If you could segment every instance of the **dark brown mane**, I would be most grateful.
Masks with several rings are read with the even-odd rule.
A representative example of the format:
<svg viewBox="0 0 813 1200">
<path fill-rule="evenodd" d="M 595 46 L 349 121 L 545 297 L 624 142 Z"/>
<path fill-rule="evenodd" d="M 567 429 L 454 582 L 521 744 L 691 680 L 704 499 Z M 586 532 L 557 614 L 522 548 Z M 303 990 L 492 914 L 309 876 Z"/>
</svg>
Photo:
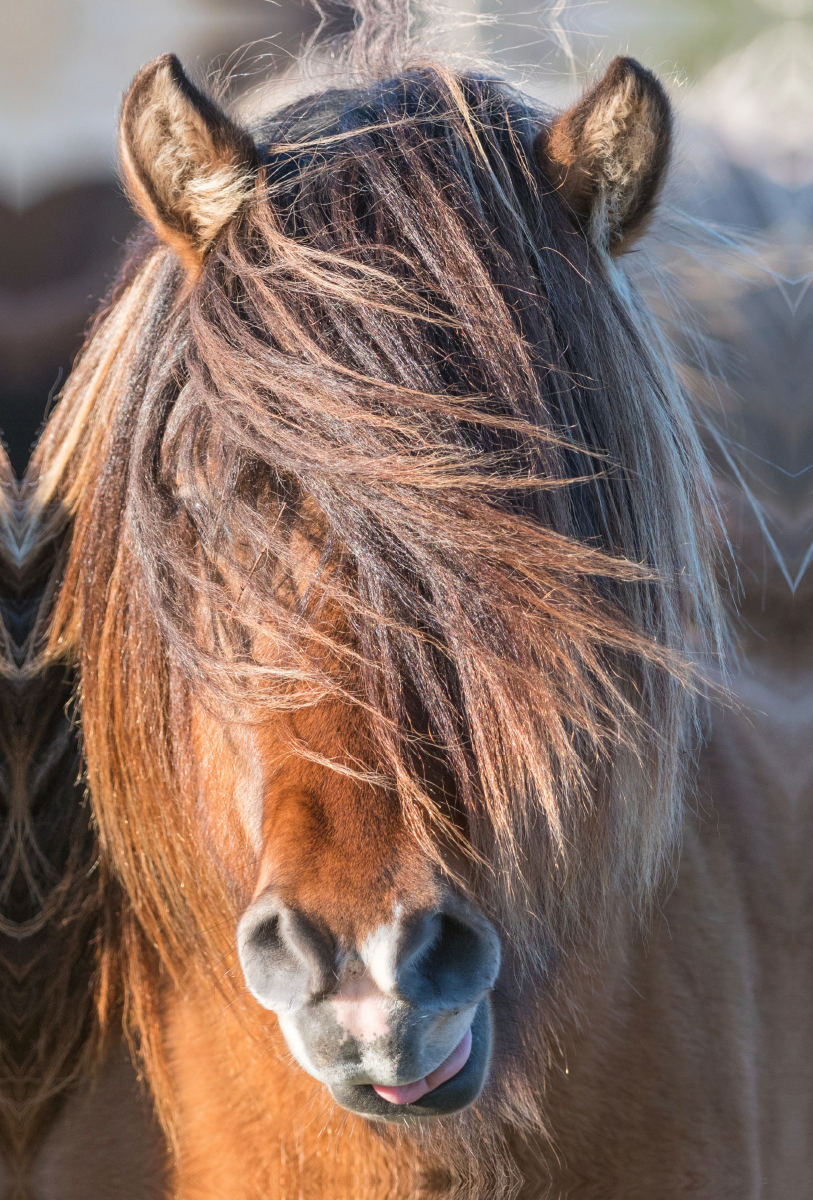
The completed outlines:
<svg viewBox="0 0 813 1200">
<path fill-rule="evenodd" d="M 492 79 L 421 63 L 392 80 L 297 102 L 254 131 L 261 163 L 253 196 L 214 244 L 200 277 L 190 286 L 172 253 L 144 234 L 87 344 L 32 462 L 26 486 L 29 552 L 53 554 L 54 570 L 39 618 L 40 660 L 77 662 L 93 805 L 105 858 L 133 901 L 110 961 L 121 954 L 130 1015 L 160 1089 L 141 980 L 159 961 L 179 979 L 194 949 L 220 962 L 243 895 L 231 880 L 208 878 L 194 825 L 195 771 L 188 740 L 188 696 L 247 719 L 332 698 L 363 712 L 370 732 L 366 755 L 332 764 L 395 789 L 414 830 L 426 846 L 449 815 L 420 769 L 426 755 L 438 760 L 481 872 L 484 904 L 530 963 L 541 964 L 622 891 L 638 906 L 652 893 L 673 845 L 693 724 L 687 646 L 701 659 L 716 648 L 719 629 L 711 562 L 711 490 L 683 395 L 619 263 L 590 244 L 537 164 L 533 143 L 550 116 Z"/>
</svg>

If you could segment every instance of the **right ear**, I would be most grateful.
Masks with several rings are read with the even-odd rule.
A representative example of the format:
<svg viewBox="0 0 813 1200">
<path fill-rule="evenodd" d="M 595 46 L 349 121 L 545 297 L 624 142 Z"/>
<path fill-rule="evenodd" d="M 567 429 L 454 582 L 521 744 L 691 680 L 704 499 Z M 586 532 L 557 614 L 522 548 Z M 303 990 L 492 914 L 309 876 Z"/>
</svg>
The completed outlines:
<svg viewBox="0 0 813 1200">
<path fill-rule="evenodd" d="M 189 81 L 175 55 L 166 54 L 154 60 L 137 75 L 123 101 L 119 127 L 119 146 L 122 176 L 133 207 L 153 226 L 158 236 L 176 251 L 191 278 L 196 276 L 215 237 L 240 208 L 253 189 L 258 157 L 252 139 Z"/>
<path fill-rule="evenodd" d="M 538 162 L 595 244 L 616 252 L 625 249 L 644 227 L 655 206 L 668 164 L 672 129 L 671 109 L 666 93 L 655 76 L 630 57 L 615 57 L 603 78 L 573 106 L 540 132 L 535 148 Z"/>
</svg>

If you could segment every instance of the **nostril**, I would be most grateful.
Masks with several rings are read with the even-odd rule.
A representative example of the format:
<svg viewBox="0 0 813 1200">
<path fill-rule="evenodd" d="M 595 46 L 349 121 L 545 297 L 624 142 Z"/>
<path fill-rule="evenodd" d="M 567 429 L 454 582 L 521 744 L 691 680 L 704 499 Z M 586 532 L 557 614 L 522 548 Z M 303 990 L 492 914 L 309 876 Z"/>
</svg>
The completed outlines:
<svg viewBox="0 0 813 1200">
<path fill-rule="evenodd" d="M 491 924 L 483 917 L 458 903 L 441 911 L 426 915 L 405 942 L 398 966 L 398 987 L 400 994 L 413 1003 L 430 1007 L 440 1006 L 452 1010 L 457 1016 L 461 1009 L 474 1003 L 493 987 L 499 973 L 501 955 L 499 939 Z"/>
<path fill-rule="evenodd" d="M 267 894 L 249 908 L 239 922 L 237 933 L 238 956 L 248 989 L 264 1007 L 277 1011 L 291 1011 L 302 1007 L 315 996 L 328 989 L 332 981 L 333 949 L 331 941 L 319 928 L 300 913 Z"/>
</svg>

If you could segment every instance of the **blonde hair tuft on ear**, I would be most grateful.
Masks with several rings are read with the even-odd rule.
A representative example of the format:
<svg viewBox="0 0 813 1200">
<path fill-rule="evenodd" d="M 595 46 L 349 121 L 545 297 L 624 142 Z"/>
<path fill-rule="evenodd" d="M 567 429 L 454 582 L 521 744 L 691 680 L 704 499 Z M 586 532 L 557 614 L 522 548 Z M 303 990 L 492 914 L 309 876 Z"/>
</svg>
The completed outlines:
<svg viewBox="0 0 813 1200">
<path fill-rule="evenodd" d="M 189 81 L 176 57 L 168 54 L 155 59 L 136 76 L 123 102 L 119 127 L 119 148 L 122 176 L 128 194 L 135 208 L 154 228 L 158 236 L 175 250 L 191 277 L 197 275 L 209 247 L 253 191 L 257 164 L 256 150 L 250 137 Z"/>
</svg>

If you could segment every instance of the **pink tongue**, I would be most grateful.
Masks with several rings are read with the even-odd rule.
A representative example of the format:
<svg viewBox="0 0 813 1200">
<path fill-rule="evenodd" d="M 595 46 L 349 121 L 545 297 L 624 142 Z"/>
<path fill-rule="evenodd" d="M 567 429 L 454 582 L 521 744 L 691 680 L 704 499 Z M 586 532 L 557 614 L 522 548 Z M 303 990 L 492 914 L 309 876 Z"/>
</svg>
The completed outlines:
<svg viewBox="0 0 813 1200">
<path fill-rule="evenodd" d="M 375 1092 L 390 1103 L 400 1105 L 413 1103 L 461 1071 L 470 1056 L 472 1039 L 470 1027 L 457 1046 L 442 1064 L 424 1078 L 411 1084 L 390 1087 L 373 1085 Z"/>
</svg>

